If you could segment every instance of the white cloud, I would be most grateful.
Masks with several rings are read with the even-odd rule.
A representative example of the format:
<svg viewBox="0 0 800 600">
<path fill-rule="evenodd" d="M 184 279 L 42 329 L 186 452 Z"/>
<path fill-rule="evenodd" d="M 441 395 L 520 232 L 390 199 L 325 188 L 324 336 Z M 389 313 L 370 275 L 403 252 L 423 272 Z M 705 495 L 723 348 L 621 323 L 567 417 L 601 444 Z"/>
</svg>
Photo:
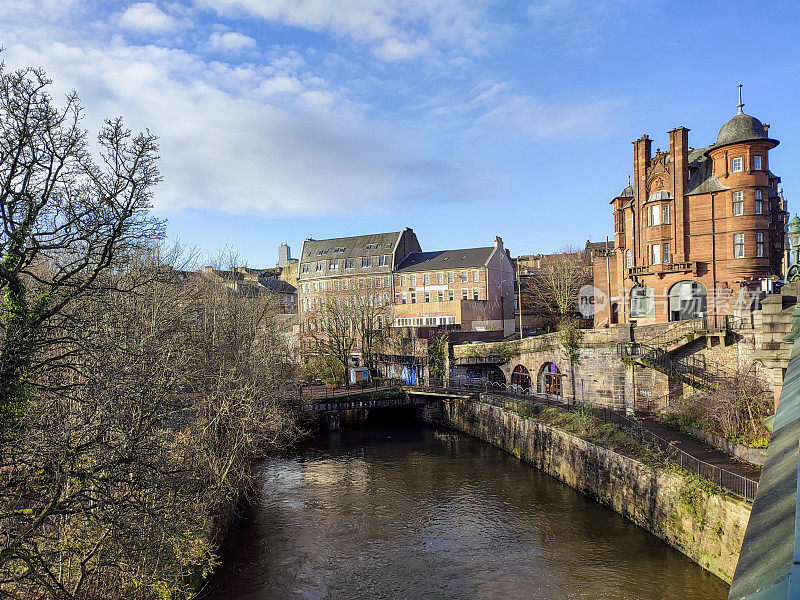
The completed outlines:
<svg viewBox="0 0 800 600">
<path fill-rule="evenodd" d="M 9 44 L 4 56 L 9 69 L 28 64 L 43 66 L 55 81 L 54 98 L 73 88 L 78 90 L 87 109 L 84 125 L 94 133 L 105 116 L 124 115 L 126 125 L 137 131 L 147 127 L 160 137 L 163 181 L 156 190 L 155 207 L 165 213 L 191 208 L 216 209 L 232 212 L 255 211 L 273 214 L 311 214 L 344 212 L 396 202 L 400 188 L 429 189 L 439 185 L 434 180 L 446 178 L 448 169 L 424 158 L 412 134 L 366 116 L 362 106 L 349 101 L 339 90 L 330 87 L 325 80 L 307 72 L 296 56 L 260 66 L 232 66 L 217 62 L 206 62 L 190 53 L 151 46 L 130 46 L 118 39 L 103 47 L 83 47 L 43 41 L 35 46 L 24 40 Z"/>
<path fill-rule="evenodd" d="M 147 2 L 140 2 L 128 7 L 120 16 L 120 25 L 124 28 L 143 32 L 162 33 L 172 30 L 175 26 L 175 20 L 170 16 L 165 13 L 157 6 L 153 3 Z"/>
<path fill-rule="evenodd" d="M 434 51 L 452 50 L 470 53 L 480 53 L 499 27 L 491 21 L 485 9 L 489 0 L 408 0 L 401 2 L 394 0 L 272 0 L 268 2 L 261 0 L 194 0 L 199 7 L 210 9 L 221 15 L 241 15 L 254 16 L 273 22 L 318 31 L 328 32 L 370 45 L 375 55 L 384 60 L 410 60 Z"/>
<path fill-rule="evenodd" d="M 256 39 L 236 32 L 223 32 L 225 33 L 213 32 L 209 39 L 209 48 L 231 53 L 239 52 L 246 49 L 256 47 Z"/>
</svg>

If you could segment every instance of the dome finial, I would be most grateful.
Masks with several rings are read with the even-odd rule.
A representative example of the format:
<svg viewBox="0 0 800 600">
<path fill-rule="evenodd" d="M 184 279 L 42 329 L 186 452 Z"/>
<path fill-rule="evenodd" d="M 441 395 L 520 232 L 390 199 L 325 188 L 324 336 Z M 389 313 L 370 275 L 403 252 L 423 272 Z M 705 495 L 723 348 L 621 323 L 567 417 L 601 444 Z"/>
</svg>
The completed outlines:
<svg viewBox="0 0 800 600">
<path fill-rule="evenodd" d="M 738 112 L 737 114 L 743 114 L 743 113 L 742 109 L 744 105 L 742 101 L 742 84 L 738 84 L 738 97 L 739 103 L 737 104 Z"/>
</svg>

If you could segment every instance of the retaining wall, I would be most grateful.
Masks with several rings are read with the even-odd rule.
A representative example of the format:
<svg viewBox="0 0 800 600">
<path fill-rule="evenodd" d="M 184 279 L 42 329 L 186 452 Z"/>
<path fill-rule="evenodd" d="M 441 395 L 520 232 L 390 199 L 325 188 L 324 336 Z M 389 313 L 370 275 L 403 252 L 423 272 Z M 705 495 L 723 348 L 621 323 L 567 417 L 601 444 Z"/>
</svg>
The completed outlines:
<svg viewBox="0 0 800 600">
<path fill-rule="evenodd" d="M 516 402 L 508 401 L 505 409 L 484 403 L 458 399 L 444 401 L 444 422 L 455 428 L 502 448 L 611 508 L 681 551 L 697 563 L 729 583 L 737 562 L 750 511 L 750 504 L 721 492 L 711 493 L 694 478 L 662 468 L 649 467 L 641 462 L 516 413 Z"/>
</svg>

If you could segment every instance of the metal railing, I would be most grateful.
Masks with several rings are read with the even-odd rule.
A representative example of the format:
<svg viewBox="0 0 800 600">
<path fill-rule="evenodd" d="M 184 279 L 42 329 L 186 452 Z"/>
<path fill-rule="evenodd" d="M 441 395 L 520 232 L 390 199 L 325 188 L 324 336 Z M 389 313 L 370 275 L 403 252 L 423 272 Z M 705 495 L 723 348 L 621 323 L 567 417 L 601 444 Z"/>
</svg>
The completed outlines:
<svg viewBox="0 0 800 600">
<path fill-rule="evenodd" d="M 719 383 L 721 379 L 727 376 L 719 364 L 708 360 L 702 355 L 695 355 L 679 358 L 671 354 L 666 349 L 639 343 L 622 342 L 617 344 L 617 352 L 620 359 L 633 358 L 646 365 L 669 373 L 679 377 L 691 385 L 703 387 L 711 387 Z"/>
<path fill-rule="evenodd" d="M 481 401 L 503 408 L 504 404 L 489 398 L 487 394 L 493 394 L 534 405 L 550 406 L 571 412 L 584 412 L 601 421 L 613 424 L 625 431 L 638 443 L 649 447 L 663 454 L 668 459 L 685 471 L 711 481 L 720 487 L 749 501 L 755 497 L 759 482 L 698 459 L 679 448 L 674 443 L 648 430 L 635 420 L 613 408 L 582 403 L 571 397 L 542 395 L 522 386 L 455 378 L 445 380 L 432 380 L 425 384 L 419 384 L 415 387 L 437 391 L 467 392 L 473 394 L 483 394 Z"/>
<path fill-rule="evenodd" d="M 309 384 L 300 386 L 299 393 L 301 400 L 319 400 L 348 397 L 376 391 L 396 388 L 402 384 L 402 380 L 395 378 L 374 378 L 370 381 L 363 381 L 355 383 L 348 383 L 344 385 L 331 387 L 324 384 Z"/>
</svg>

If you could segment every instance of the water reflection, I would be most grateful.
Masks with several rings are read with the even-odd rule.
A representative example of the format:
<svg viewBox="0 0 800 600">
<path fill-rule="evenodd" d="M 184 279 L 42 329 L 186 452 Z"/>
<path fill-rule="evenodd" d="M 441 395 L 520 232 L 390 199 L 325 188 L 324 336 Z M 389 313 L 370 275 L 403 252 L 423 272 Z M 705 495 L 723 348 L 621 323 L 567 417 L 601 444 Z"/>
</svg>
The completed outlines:
<svg viewBox="0 0 800 600">
<path fill-rule="evenodd" d="M 433 599 L 498 598 L 569 599 L 589 598 L 685 600 L 691 598 L 711 600 L 727 598 L 727 585 L 654 537 L 589 499 L 500 450 L 463 435 L 415 424 L 322 434 L 292 457 L 267 460 L 260 467 L 260 496 L 250 519 L 230 536 L 221 567 L 203 598 L 207 600 L 238 599 Z"/>
</svg>

